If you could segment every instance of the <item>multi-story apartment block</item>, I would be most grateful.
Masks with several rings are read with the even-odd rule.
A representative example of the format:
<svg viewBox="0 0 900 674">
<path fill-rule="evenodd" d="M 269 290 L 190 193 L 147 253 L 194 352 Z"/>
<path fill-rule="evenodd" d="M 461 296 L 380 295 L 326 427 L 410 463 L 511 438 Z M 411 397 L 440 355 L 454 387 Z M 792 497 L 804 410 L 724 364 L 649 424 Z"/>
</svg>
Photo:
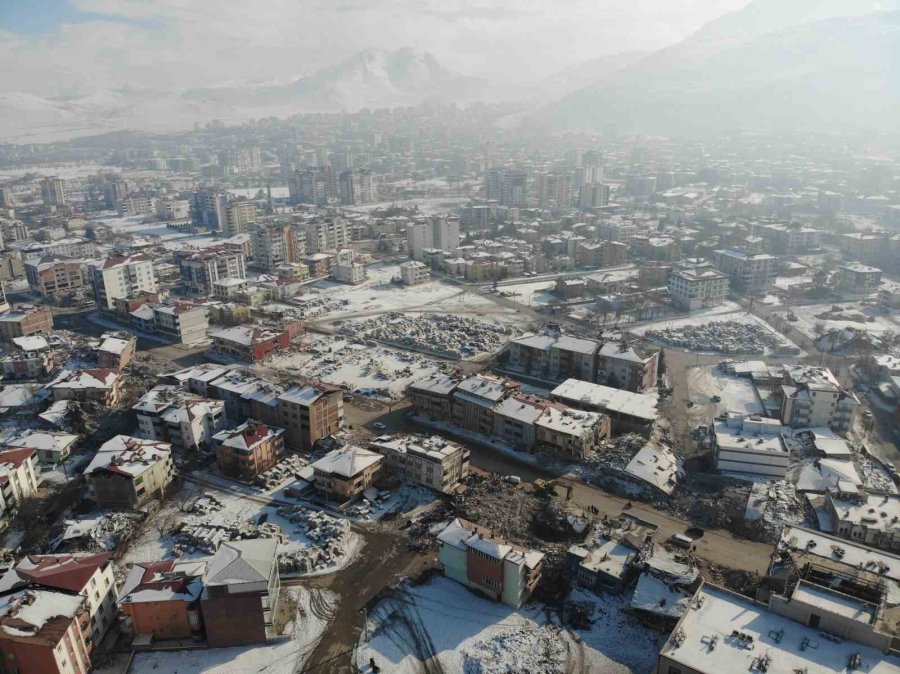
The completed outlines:
<svg viewBox="0 0 900 674">
<path fill-rule="evenodd" d="M 694 259 L 688 259 L 677 263 L 669 278 L 669 288 L 673 305 L 680 310 L 691 311 L 707 307 L 716 306 L 723 303 L 727 297 L 729 290 L 729 277 L 714 267 L 712 263 L 706 260 Z"/>
<path fill-rule="evenodd" d="M 611 421 L 608 416 L 594 412 L 573 410 L 559 403 L 548 405 L 534 423 L 537 448 L 547 449 L 554 453 L 578 459 L 588 458 L 597 448 L 601 441 L 610 435 Z"/>
<path fill-rule="evenodd" d="M 335 500 L 341 503 L 360 498 L 368 488 L 372 486 L 377 475 L 385 463 L 384 458 L 381 454 L 354 446 L 347 446 L 329 452 L 311 465 L 314 471 L 316 492 L 328 501 Z"/>
<path fill-rule="evenodd" d="M 827 492 L 825 496 L 825 507 L 832 517 L 834 532 L 839 536 L 861 544 L 895 552 L 900 551 L 900 527 L 896 526 L 900 518 L 900 496 L 891 493 L 861 492 L 854 486 L 850 491 L 846 491 L 839 486 L 838 489 Z"/>
<path fill-rule="evenodd" d="M 769 223 L 751 225 L 751 233 L 764 239 L 770 251 L 777 254 L 789 254 L 806 252 L 821 249 L 821 232 L 816 229 L 796 223 L 787 224 L 779 223 Z"/>
<path fill-rule="evenodd" d="M 468 475 L 470 450 L 437 436 L 428 438 L 416 436 L 382 436 L 373 439 L 368 446 L 385 457 L 385 469 L 401 478 L 423 485 L 442 493 L 452 493 L 457 487 L 460 481 Z"/>
<path fill-rule="evenodd" d="M 507 169 L 489 170 L 485 176 L 485 198 L 489 200 L 495 200 L 502 205 L 516 207 L 526 206 L 528 202 L 528 174 L 525 170 Z"/>
<path fill-rule="evenodd" d="M 851 430 L 862 405 L 854 392 L 841 386 L 829 369 L 823 367 L 809 366 L 786 367 L 780 392 L 781 400 L 780 417 L 781 423 L 792 428 L 807 428 L 828 427 L 833 430 L 846 432 Z"/>
<path fill-rule="evenodd" d="M 226 209 L 228 202 L 228 197 L 224 192 L 213 190 L 201 190 L 193 194 L 193 202 L 192 215 L 195 224 L 206 228 L 224 230 L 227 222 Z"/>
<path fill-rule="evenodd" d="M 167 443 L 122 435 L 118 435 L 102 445 L 84 471 L 92 499 L 99 505 L 112 508 L 141 509 L 150 501 L 162 497 L 174 476 L 174 467 L 171 455 L 171 446 Z"/>
<path fill-rule="evenodd" d="M 766 253 L 751 254 L 740 250 L 729 249 L 715 251 L 715 264 L 718 269 L 729 276 L 730 282 L 730 287 L 741 290 L 756 290 L 764 288 L 772 283 L 776 276 L 775 262 L 776 258 Z"/>
<path fill-rule="evenodd" d="M 581 186 L 579 194 L 579 208 L 583 210 L 589 210 L 603 207 L 609 205 L 610 195 L 610 186 L 597 182 L 588 182 Z"/>
<path fill-rule="evenodd" d="M 291 204 L 314 204 L 318 206 L 325 206 L 331 198 L 336 196 L 332 170 L 330 167 L 314 168 L 294 172 L 287 177 Z"/>
<path fill-rule="evenodd" d="M 241 325 L 221 329 L 209 333 L 212 343 L 211 352 L 218 357 L 242 362 L 253 363 L 260 361 L 278 351 L 288 349 L 291 344 L 291 336 L 289 330 L 279 327 L 271 327 L 252 325 Z"/>
<path fill-rule="evenodd" d="M 150 257 L 143 253 L 128 256 L 109 258 L 90 267 L 92 284 L 97 305 L 102 310 L 113 310 L 115 306 L 115 299 L 133 297 L 141 292 L 156 293 L 158 289 L 155 271 Z"/>
<path fill-rule="evenodd" d="M 406 392 L 412 407 L 418 411 L 423 417 L 439 420 L 450 420 L 453 414 L 452 403 L 452 394 L 460 380 L 441 374 L 434 374 L 430 377 L 412 382 L 407 388 Z"/>
<path fill-rule="evenodd" d="M 207 566 L 204 591 L 201 600 L 201 609 L 209 648 L 220 648 L 264 642 L 275 635 L 274 622 L 280 596 L 280 581 L 277 551 L 279 542 L 274 537 L 223 542 Z"/>
<path fill-rule="evenodd" d="M 38 259 L 25 262 L 25 271 L 31 292 L 38 294 L 43 297 L 56 298 L 76 291 L 84 286 L 81 264 L 77 261 L 53 256 L 45 256 Z"/>
<path fill-rule="evenodd" d="M 152 325 L 142 326 L 148 331 L 165 337 L 174 343 L 193 344 L 202 341 L 206 338 L 209 323 L 207 307 L 202 304 L 194 304 L 187 302 L 176 301 L 152 305 Z"/>
<path fill-rule="evenodd" d="M 341 203 L 347 205 L 367 204 L 378 200 L 374 173 L 368 170 L 352 169 L 344 171 L 339 174 L 339 188 Z"/>
<path fill-rule="evenodd" d="M 332 262 L 331 273 L 334 280 L 343 283 L 354 285 L 364 282 L 367 278 L 366 266 L 358 260 L 352 249 L 344 249 L 339 251 Z"/>
<path fill-rule="evenodd" d="M 272 225 L 260 227 L 252 232 L 251 238 L 253 253 L 253 259 L 252 266 L 257 269 L 271 273 L 276 273 L 278 267 L 284 264 L 297 263 L 307 252 L 305 231 L 295 226 Z"/>
<path fill-rule="evenodd" d="M 45 307 L 40 307 L 28 304 L 20 305 L 15 309 L 0 315 L 0 340 L 11 343 L 14 339 L 31 335 L 51 333 L 53 326 L 53 317 L 51 311 Z M 2 300 L 5 302 L 5 295 Z"/>
<path fill-rule="evenodd" d="M 493 409 L 496 404 L 516 392 L 519 388 L 519 384 L 496 377 L 481 375 L 474 375 L 457 383 L 451 394 L 452 400 L 452 419 L 455 424 L 465 429 L 487 436 L 493 433 L 495 423 Z"/>
<path fill-rule="evenodd" d="M 91 633 L 87 607 L 88 598 L 80 595 L 40 589 L 26 589 L 5 597 L 0 612 L 0 654 L 6 671 L 24 674 L 34 672 L 44 674 L 88 674 L 92 669 L 86 635 Z"/>
<path fill-rule="evenodd" d="M 861 264 L 845 264 L 840 266 L 840 286 L 843 291 L 862 297 L 867 297 L 878 292 L 879 287 L 882 279 L 882 269 Z"/>
<path fill-rule="evenodd" d="M 166 221 L 183 220 L 190 217 L 190 212 L 191 202 L 186 199 L 157 199 L 155 207 L 156 215 L 161 219 Z"/>
<path fill-rule="evenodd" d="M 37 477 L 39 473 L 37 449 L 30 447 L 3 450 L 0 454 L 0 514 L 4 515 L 21 504 L 26 499 L 36 495 L 38 486 Z"/>
<path fill-rule="evenodd" d="M 576 248 L 575 263 L 580 266 L 586 266 L 599 268 L 625 265 L 628 248 L 627 244 L 611 241 L 605 241 L 596 243 L 587 242 L 578 244 Z"/>
<path fill-rule="evenodd" d="M 540 580 L 543 568 L 543 553 L 521 547 L 493 537 L 488 530 L 458 517 L 438 535 L 439 557 L 445 576 L 488 597 L 517 609 L 527 602 Z"/>
<path fill-rule="evenodd" d="M 159 640 L 175 640 L 202 639 L 204 635 L 200 601 L 207 564 L 205 560 L 180 561 L 164 560 L 163 561 L 136 563 L 130 569 L 123 584 L 118 605 L 125 618 L 122 628 L 127 635 L 148 634 Z"/>
<path fill-rule="evenodd" d="M 66 205 L 67 201 L 67 194 L 65 181 L 54 176 L 41 179 L 40 184 L 42 199 L 46 207 L 61 207 Z"/>
<path fill-rule="evenodd" d="M 224 279 L 244 279 L 246 275 L 245 260 L 243 253 L 224 246 L 217 246 L 198 252 L 177 253 L 176 260 L 187 292 L 205 296 L 212 295 L 214 283 Z"/>
<path fill-rule="evenodd" d="M 227 204 L 225 208 L 225 221 L 222 230 L 226 236 L 231 237 L 241 234 L 248 230 L 249 226 L 255 223 L 257 216 L 255 206 L 253 202 L 245 200 L 236 200 Z"/>
<path fill-rule="evenodd" d="M 115 207 L 119 217 L 149 216 L 156 214 L 156 199 L 154 198 L 142 195 L 132 195 L 115 201 Z"/>
<path fill-rule="evenodd" d="M 347 222 L 339 216 L 331 216 L 310 223 L 306 223 L 302 226 L 307 235 L 307 253 L 320 253 L 328 251 L 336 251 L 349 246 L 351 239 Z"/>
<path fill-rule="evenodd" d="M 285 429 L 285 442 L 289 447 L 303 451 L 310 451 L 319 440 L 339 431 L 344 426 L 343 395 L 339 388 L 322 384 L 293 387 L 278 396 L 279 426 Z"/>
<path fill-rule="evenodd" d="M 136 414 L 139 434 L 141 438 L 166 442 L 177 448 L 185 450 L 194 450 L 210 446 L 213 435 L 223 429 L 225 422 L 224 402 L 198 396 L 180 387 L 169 385 L 159 385 L 144 394 L 132 408 Z"/>
<path fill-rule="evenodd" d="M 215 447 L 217 465 L 223 474 L 244 481 L 251 481 L 263 472 L 273 467 L 284 455 L 283 429 L 272 427 L 255 420 L 250 419 L 235 428 L 222 430 L 213 436 Z"/>
<path fill-rule="evenodd" d="M 53 590 L 69 595 L 84 596 L 87 601 L 85 607 L 90 629 L 84 633 L 88 654 L 99 643 L 116 621 L 116 606 L 117 594 L 112 553 L 71 553 L 46 555 L 27 555 L 0 577 L 1 592 L 19 591 L 26 588 Z"/>
<path fill-rule="evenodd" d="M 431 274 L 428 266 L 421 262 L 416 260 L 411 260 L 400 264 L 401 282 L 405 285 L 409 286 L 429 282 Z"/>
<path fill-rule="evenodd" d="M 95 368 L 82 370 L 66 370 L 60 373 L 48 386 L 55 400 L 94 401 L 110 407 L 115 406 L 119 402 L 124 382 L 119 371 L 114 369 Z"/>
</svg>

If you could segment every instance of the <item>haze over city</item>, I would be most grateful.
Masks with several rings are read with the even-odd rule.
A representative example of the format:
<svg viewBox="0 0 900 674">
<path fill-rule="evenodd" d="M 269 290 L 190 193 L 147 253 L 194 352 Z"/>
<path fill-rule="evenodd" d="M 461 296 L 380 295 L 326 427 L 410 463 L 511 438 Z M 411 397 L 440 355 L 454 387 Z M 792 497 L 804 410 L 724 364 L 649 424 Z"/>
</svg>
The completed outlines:
<svg viewBox="0 0 900 674">
<path fill-rule="evenodd" d="M 900 0 L 490 1 L 7 0 L 0 4 L 0 674 L 196 674 L 333 672 L 339 674 L 663 674 L 900 672 Z"/>
</svg>

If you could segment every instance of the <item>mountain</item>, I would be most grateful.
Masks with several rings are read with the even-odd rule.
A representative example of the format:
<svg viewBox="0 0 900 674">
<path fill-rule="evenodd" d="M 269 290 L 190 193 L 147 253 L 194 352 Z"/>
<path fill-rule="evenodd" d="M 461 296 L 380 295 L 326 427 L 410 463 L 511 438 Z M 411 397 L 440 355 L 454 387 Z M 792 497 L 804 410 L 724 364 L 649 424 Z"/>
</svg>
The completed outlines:
<svg viewBox="0 0 900 674">
<path fill-rule="evenodd" d="M 714 131 L 731 131 L 740 129 L 780 131 L 889 128 L 896 123 L 900 101 L 900 11 L 857 14 L 854 10 L 871 6 L 864 0 L 793 0 L 788 4 L 777 0 L 756 0 L 744 9 L 708 24 L 684 41 L 639 60 L 602 81 L 577 92 L 542 110 L 540 116 L 558 128 L 601 131 L 699 135 Z M 811 11 L 798 15 L 794 3 Z M 800 16 L 812 16 L 816 21 L 802 21 Z"/>
<path fill-rule="evenodd" d="M 293 108 L 293 112 L 358 110 L 367 107 L 390 107 L 415 104 L 431 98 L 451 99 L 464 96 L 481 85 L 480 80 L 461 76 L 443 67 L 432 54 L 408 49 L 390 51 L 371 49 L 359 53 L 346 60 L 290 82 L 272 85 L 257 85 L 249 87 L 254 108 L 276 107 L 280 109 L 287 107 Z M 184 97 L 189 100 L 232 106 L 246 105 L 248 90 L 246 85 L 197 89 L 186 92 Z"/>
</svg>

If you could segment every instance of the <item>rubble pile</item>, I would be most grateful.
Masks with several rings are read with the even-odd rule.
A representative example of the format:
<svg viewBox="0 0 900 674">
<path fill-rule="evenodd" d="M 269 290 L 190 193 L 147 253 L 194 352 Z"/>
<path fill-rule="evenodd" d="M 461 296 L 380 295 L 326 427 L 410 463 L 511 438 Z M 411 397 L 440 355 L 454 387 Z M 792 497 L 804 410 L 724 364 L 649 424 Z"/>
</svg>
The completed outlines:
<svg viewBox="0 0 900 674">
<path fill-rule="evenodd" d="M 280 555 L 279 566 L 281 572 L 302 575 L 316 572 L 338 564 L 350 551 L 350 525 L 346 520 L 333 517 L 323 512 L 312 511 L 300 506 L 280 507 L 279 514 L 298 525 L 298 529 L 314 544 L 299 551 L 290 551 Z"/>
<path fill-rule="evenodd" d="M 603 441 L 598 450 L 596 460 L 603 465 L 624 469 L 639 450 L 647 443 L 647 439 L 637 433 L 630 433 Z"/>
<path fill-rule="evenodd" d="M 65 529 L 60 544 L 56 549 L 61 552 L 70 551 L 108 551 L 120 548 L 124 549 L 124 544 L 138 528 L 138 523 L 144 519 L 143 513 L 108 512 L 94 517 L 85 518 L 78 520 L 67 520 Z"/>
<path fill-rule="evenodd" d="M 414 316 L 393 312 L 378 317 L 347 323 L 340 328 L 343 334 L 356 336 L 360 338 L 384 342 L 456 358 L 470 357 L 480 353 L 489 353 L 497 350 L 502 343 L 502 337 L 510 332 L 509 328 L 468 317 L 433 313 Z"/>
<path fill-rule="evenodd" d="M 309 464 L 305 459 L 297 455 L 290 455 L 271 468 L 258 475 L 255 480 L 256 484 L 266 490 L 270 490 L 279 486 L 289 480 L 300 478 L 300 472 Z"/>
<path fill-rule="evenodd" d="M 222 542 L 260 538 L 276 538 L 283 543 L 286 539 L 281 530 L 276 524 L 265 522 L 257 525 L 247 521 L 235 520 L 226 523 L 204 522 L 183 522 L 176 529 L 174 535 L 176 543 L 174 547 L 177 556 L 181 556 L 185 552 L 191 552 L 200 551 L 207 554 L 214 554 Z"/>
<path fill-rule="evenodd" d="M 750 526 L 759 529 L 756 537 L 772 541 L 777 540 L 784 523 L 806 524 L 810 518 L 809 508 L 804 498 L 798 493 L 794 484 L 784 481 L 755 483 L 749 495 L 745 513 L 745 517 Z"/>
<path fill-rule="evenodd" d="M 871 491 L 890 493 L 896 493 L 897 489 L 893 481 L 888 473 L 881 464 L 866 457 L 861 456 L 857 462 L 857 466 L 865 488 Z"/>
<path fill-rule="evenodd" d="M 707 352 L 737 354 L 763 354 L 769 352 L 786 353 L 794 349 L 780 337 L 761 325 L 731 321 L 713 321 L 702 325 L 686 325 L 658 330 L 648 330 L 644 337 L 692 352 Z"/>
</svg>

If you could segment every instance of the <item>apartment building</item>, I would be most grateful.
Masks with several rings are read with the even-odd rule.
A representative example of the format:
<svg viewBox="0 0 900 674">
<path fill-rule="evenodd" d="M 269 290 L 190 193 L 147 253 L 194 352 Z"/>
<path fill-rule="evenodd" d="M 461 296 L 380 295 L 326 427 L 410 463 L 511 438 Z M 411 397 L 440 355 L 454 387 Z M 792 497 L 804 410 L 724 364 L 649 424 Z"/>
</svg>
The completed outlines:
<svg viewBox="0 0 900 674">
<path fill-rule="evenodd" d="M 330 251 L 336 251 L 349 246 L 351 240 L 347 223 L 344 219 L 338 216 L 330 216 L 320 220 L 301 225 L 307 236 L 307 252 L 312 254 Z"/>
<path fill-rule="evenodd" d="M 201 190 L 193 194 L 192 215 L 195 224 L 204 228 L 224 230 L 227 222 L 226 209 L 229 200 L 225 193 L 217 190 Z"/>
<path fill-rule="evenodd" d="M 530 452 L 534 450 L 537 445 L 536 423 L 548 405 L 548 401 L 531 396 L 521 395 L 513 395 L 498 403 L 494 408 L 494 435 L 515 449 Z"/>
<path fill-rule="evenodd" d="M 781 400 L 780 417 L 781 423 L 792 428 L 808 428 L 828 427 L 836 431 L 848 432 L 853 426 L 855 419 L 861 408 L 861 403 L 854 392 L 841 386 L 829 369 L 815 366 L 785 366 L 780 393 Z"/>
<path fill-rule="evenodd" d="M 0 451 L 0 513 L 5 515 L 16 508 L 26 499 L 36 495 L 38 486 L 37 475 L 41 473 L 38 464 L 38 454 L 34 448 L 26 447 Z"/>
<path fill-rule="evenodd" d="M 438 534 L 439 560 L 445 576 L 483 595 L 517 609 L 522 607 L 530 598 L 541 578 L 544 557 L 542 553 L 509 543 L 493 536 L 489 530 L 458 517 Z"/>
<path fill-rule="evenodd" d="M 578 459 L 585 459 L 592 455 L 602 440 L 609 437 L 611 429 L 611 421 L 609 416 L 594 412 L 573 410 L 559 403 L 546 406 L 543 412 L 534 423 L 537 447 L 561 455 Z"/>
<path fill-rule="evenodd" d="M 353 446 L 347 446 L 331 451 L 311 465 L 314 471 L 316 492 L 327 501 L 335 500 L 339 502 L 345 502 L 360 498 L 367 489 L 373 485 L 377 475 L 385 464 L 384 457 L 379 453 Z"/>
<path fill-rule="evenodd" d="M 752 254 L 741 250 L 731 249 L 715 251 L 715 264 L 718 270 L 728 275 L 730 282 L 730 287 L 744 291 L 762 289 L 772 284 L 776 278 L 775 257 L 766 253 L 758 253 Z"/>
<path fill-rule="evenodd" d="M 27 555 L 0 577 L 0 594 L 27 589 L 44 589 L 86 598 L 85 610 L 89 621 L 90 630 L 83 632 L 88 653 L 99 643 L 116 621 L 116 602 L 118 597 L 112 553 L 76 553 L 37 555 Z"/>
<path fill-rule="evenodd" d="M 416 260 L 411 260 L 400 264 L 400 276 L 402 284 L 408 286 L 417 285 L 428 282 L 431 278 L 431 274 L 428 266 L 423 263 Z"/>
<path fill-rule="evenodd" d="M 439 420 L 450 420 L 453 414 L 452 405 L 452 392 L 460 381 L 442 374 L 434 374 L 429 377 L 412 382 L 407 388 L 406 392 L 414 409 L 424 417 Z"/>
<path fill-rule="evenodd" d="M 92 499 L 101 506 L 112 508 L 141 509 L 154 499 L 161 498 L 174 476 L 174 467 L 171 456 L 171 447 L 168 443 L 122 435 L 118 435 L 102 445 L 84 471 Z"/>
<path fill-rule="evenodd" d="M 90 633 L 90 623 L 86 606 L 88 599 L 82 596 L 47 590 L 28 589 L 6 596 L 0 610 L 0 657 L 5 671 L 23 674 L 37 673 L 44 674 L 87 674 L 92 670 L 86 633 Z"/>
<path fill-rule="evenodd" d="M 523 207 L 527 205 L 529 196 L 529 176 L 527 171 L 514 169 L 496 169 L 488 171 L 485 175 L 484 193 L 487 200 L 495 200 L 501 205 L 515 207 Z"/>
<path fill-rule="evenodd" d="M 454 493 L 460 481 L 468 475 L 470 450 L 438 436 L 427 437 L 399 435 L 375 437 L 369 444 L 369 448 L 385 456 L 385 470 L 403 479 L 420 484 L 442 493 Z"/>
<path fill-rule="evenodd" d="M 878 292 L 882 277 L 882 270 L 878 268 L 856 263 L 841 265 L 839 269 L 840 275 L 840 288 L 844 291 L 857 296 L 867 297 Z"/>
<path fill-rule="evenodd" d="M 494 408 L 497 403 L 518 391 L 520 385 L 511 381 L 484 375 L 474 375 L 457 383 L 451 394 L 452 400 L 452 422 L 462 428 L 490 437 L 494 429 Z"/>
<path fill-rule="evenodd" d="M 235 200 L 227 204 L 224 209 L 225 219 L 224 224 L 221 228 L 225 236 L 229 237 L 233 237 L 246 232 L 251 225 L 255 223 L 257 218 L 256 207 L 252 201 L 242 200 Z"/>
<path fill-rule="evenodd" d="M 225 426 L 225 411 L 224 402 L 198 396 L 177 386 L 167 385 L 159 385 L 144 394 L 131 409 L 136 413 L 139 434 L 142 438 L 165 442 L 184 450 L 195 450 L 211 446 L 212 437 Z"/>
<path fill-rule="evenodd" d="M 655 396 L 632 392 L 574 379 L 568 379 L 551 391 L 551 399 L 565 404 L 575 409 L 600 412 L 610 417 L 613 431 L 617 434 L 633 431 L 647 435 L 658 417 L 657 401 Z"/>
<path fill-rule="evenodd" d="M 778 254 L 793 254 L 813 251 L 821 249 L 821 234 L 820 230 L 796 223 L 785 224 L 781 223 L 768 223 L 751 225 L 751 234 L 764 238 L 767 248 L 772 252 Z"/>
<path fill-rule="evenodd" d="M 206 340 L 209 323 L 208 314 L 208 307 L 203 304 L 198 304 L 176 300 L 150 306 L 151 316 L 145 309 L 139 313 L 133 311 L 132 322 L 145 331 L 165 337 L 173 343 L 178 344 L 194 344 Z"/>
<path fill-rule="evenodd" d="M 118 607 L 125 618 L 122 628 L 125 633 L 135 635 L 148 634 L 159 640 L 173 640 L 200 639 L 204 637 L 203 622 L 200 602 L 207 562 L 203 560 L 182 561 L 164 560 L 160 561 L 136 563 L 130 569 L 122 586 Z"/>
<path fill-rule="evenodd" d="M 43 464 L 56 465 L 69 456 L 74 445 L 79 439 L 78 435 L 68 433 L 43 431 L 24 429 L 19 429 L 0 435 L 0 445 L 3 449 L 10 448 L 35 449 L 37 461 Z"/>
<path fill-rule="evenodd" d="M 117 405 L 120 399 L 124 382 L 118 370 L 98 368 L 81 370 L 66 370 L 60 373 L 55 380 L 48 385 L 55 401 L 65 400 L 84 401 L 95 401 L 105 406 L 111 407 Z"/>
<path fill-rule="evenodd" d="M 791 456 L 782 439 L 782 433 L 791 431 L 776 419 L 730 412 L 723 417 L 715 420 L 709 427 L 710 445 L 713 450 L 716 469 L 721 472 L 741 474 L 764 479 L 781 479 L 785 477 L 791 460 Z"/>
<path fill-rule="evenodd" d="M 14 309 L 0 315 L 0 341 L 11 342 L 16 338 L 39 334 L 45 334 L 51 332 L 53 328 L 53 317 L 51 311 L 45 307 L 39 307 L 28 304 L 23 304 Z"/>
<path fill-rule="evenodd" d="M 209 333 L 212 343 L 211 352 L 215 356 L 241 362 L 252 363 L 258 362 L 279 351 L 290 348 L 291 338 L 289 331 L 283 328 L 272 326 L 242 325 L 220 329 Z"/>
<path fill-rule="evenodd" d="M 867 492 L 861 491 L 853 485 L 838 483 L 838 488 L 826 493 L 824 506 L 831 515 L 835 534 L 860 544 L 894 552 L 900 551 L 900 528 L 897 523 L 900 522 L 900 496 L 891 493 Z"/>
<path fill-rule="evenodd" d="M 306 233 L 297 226 L 272 225 L 259 227 L 252 232 L 251 237 L 253 256 L 252 267 L 274 274 L 281 265 L 296 263 L 307 253 Z"/>
<path fill-rule="evenodd" d="M 274 636 L 274 617 L 277 613 L 280 591 L 280 581 L 277 556 L 278 542 L 274 537 L 223 542 L 207 566 L 204 591 L 200 603 L 209 648 L 223 648 L 264 642 Z"/>
<path fill-rule="evenodd" d="M 600 268 L 625 265 L 628 248 L 627 244 L 611 241 L 603 241 L 598 243 L 587 242 L 579 243 L 576 248 L 575 259 L 575 265 Z"/>
<path fill-rule="evenodd" d="M 131 298 L 143 292 L 156 293 L 158 288 L 155 272 L 150 257 L 143 253 L 133 255 L 109 258 L 90 267 L 92 285 L 97 306 L 102 310 L 114 310 L 116 298 Z"/>
<path fill-rule="evenodd" d="M 290 447 L 308 453 L 319 440 L 339 431 L 344 426 L 343 393 L 339 388 L 323 384 L 292 387 L 278 396 L 279 426 L 285 429 L 285 443 Z"/>
<path fill-rule="evenodd" d="M 353 205 L 371 203 L 377 201 L 377 193 L 375 175 L 372 171 L 361 169 L 350 169 L 339 174 L 339 189 L 341 204 L 346 205 Z"/>
<path fill-rule="evenodd" d="M 197 252 L 176 253 L 176 259 L 186 291 L 197 295 L 206 296 L 213 294 L 214 284 L 219 281 L 226 279 L 244 279 L 246 275 L 245 260 L 243 253 L 226 246 L 217 246 Z"/>
<path fill-rule="evenodd" d="M 46 298 L 57 298 L 77 291 L 85 285 L 80 261 L 55 256 L 47 255 L 35 260 L 25 261 L 25 272 L 30 291 Z"/>
<path fill-rule="evenodd" d="M 284 454 L 283 429 L 271 427 L 252 418 L 234 428 L 222 430 L 213 436 L 217 464 L 221 472 L 226 475 L 242 481 L 251 481 L 280 461 Z"/>
<path fill-rule="evenodd" d="M 693 311 L 698 309 L 720 305 L 725 301 L 729 292 L 729 277 L 714 267 L 710 261 L 693 258 L 678 262 L 669 277 L 669 289 L 673 305 L 677 308 L 684 311 Z"/>
<path fill-rule="evenodd" d="M 149 216 L 156 214 L 156 199 L 145 195 L 132 195 L 115 200 L 115 208 L 119 217 Z"/>
<path fill-rule="evenodd" d="M 331 274 L 333 279 L 338 282 L 353 285 L 357 285 L 363 282 L 367 279 L 366 265 L 358 260 L 352 249 L 344 249 L 339 251 L 333 260 L 331 268 Z"/>
<path fill-rule="evenodd" d="M 137 338 L 127 334 L 117 333 L 102 336 L 102 341 L 98 349 L 98 369 L 121 369 L 127 366 L 133 358 L 137 343 Z"/>
</svg>

